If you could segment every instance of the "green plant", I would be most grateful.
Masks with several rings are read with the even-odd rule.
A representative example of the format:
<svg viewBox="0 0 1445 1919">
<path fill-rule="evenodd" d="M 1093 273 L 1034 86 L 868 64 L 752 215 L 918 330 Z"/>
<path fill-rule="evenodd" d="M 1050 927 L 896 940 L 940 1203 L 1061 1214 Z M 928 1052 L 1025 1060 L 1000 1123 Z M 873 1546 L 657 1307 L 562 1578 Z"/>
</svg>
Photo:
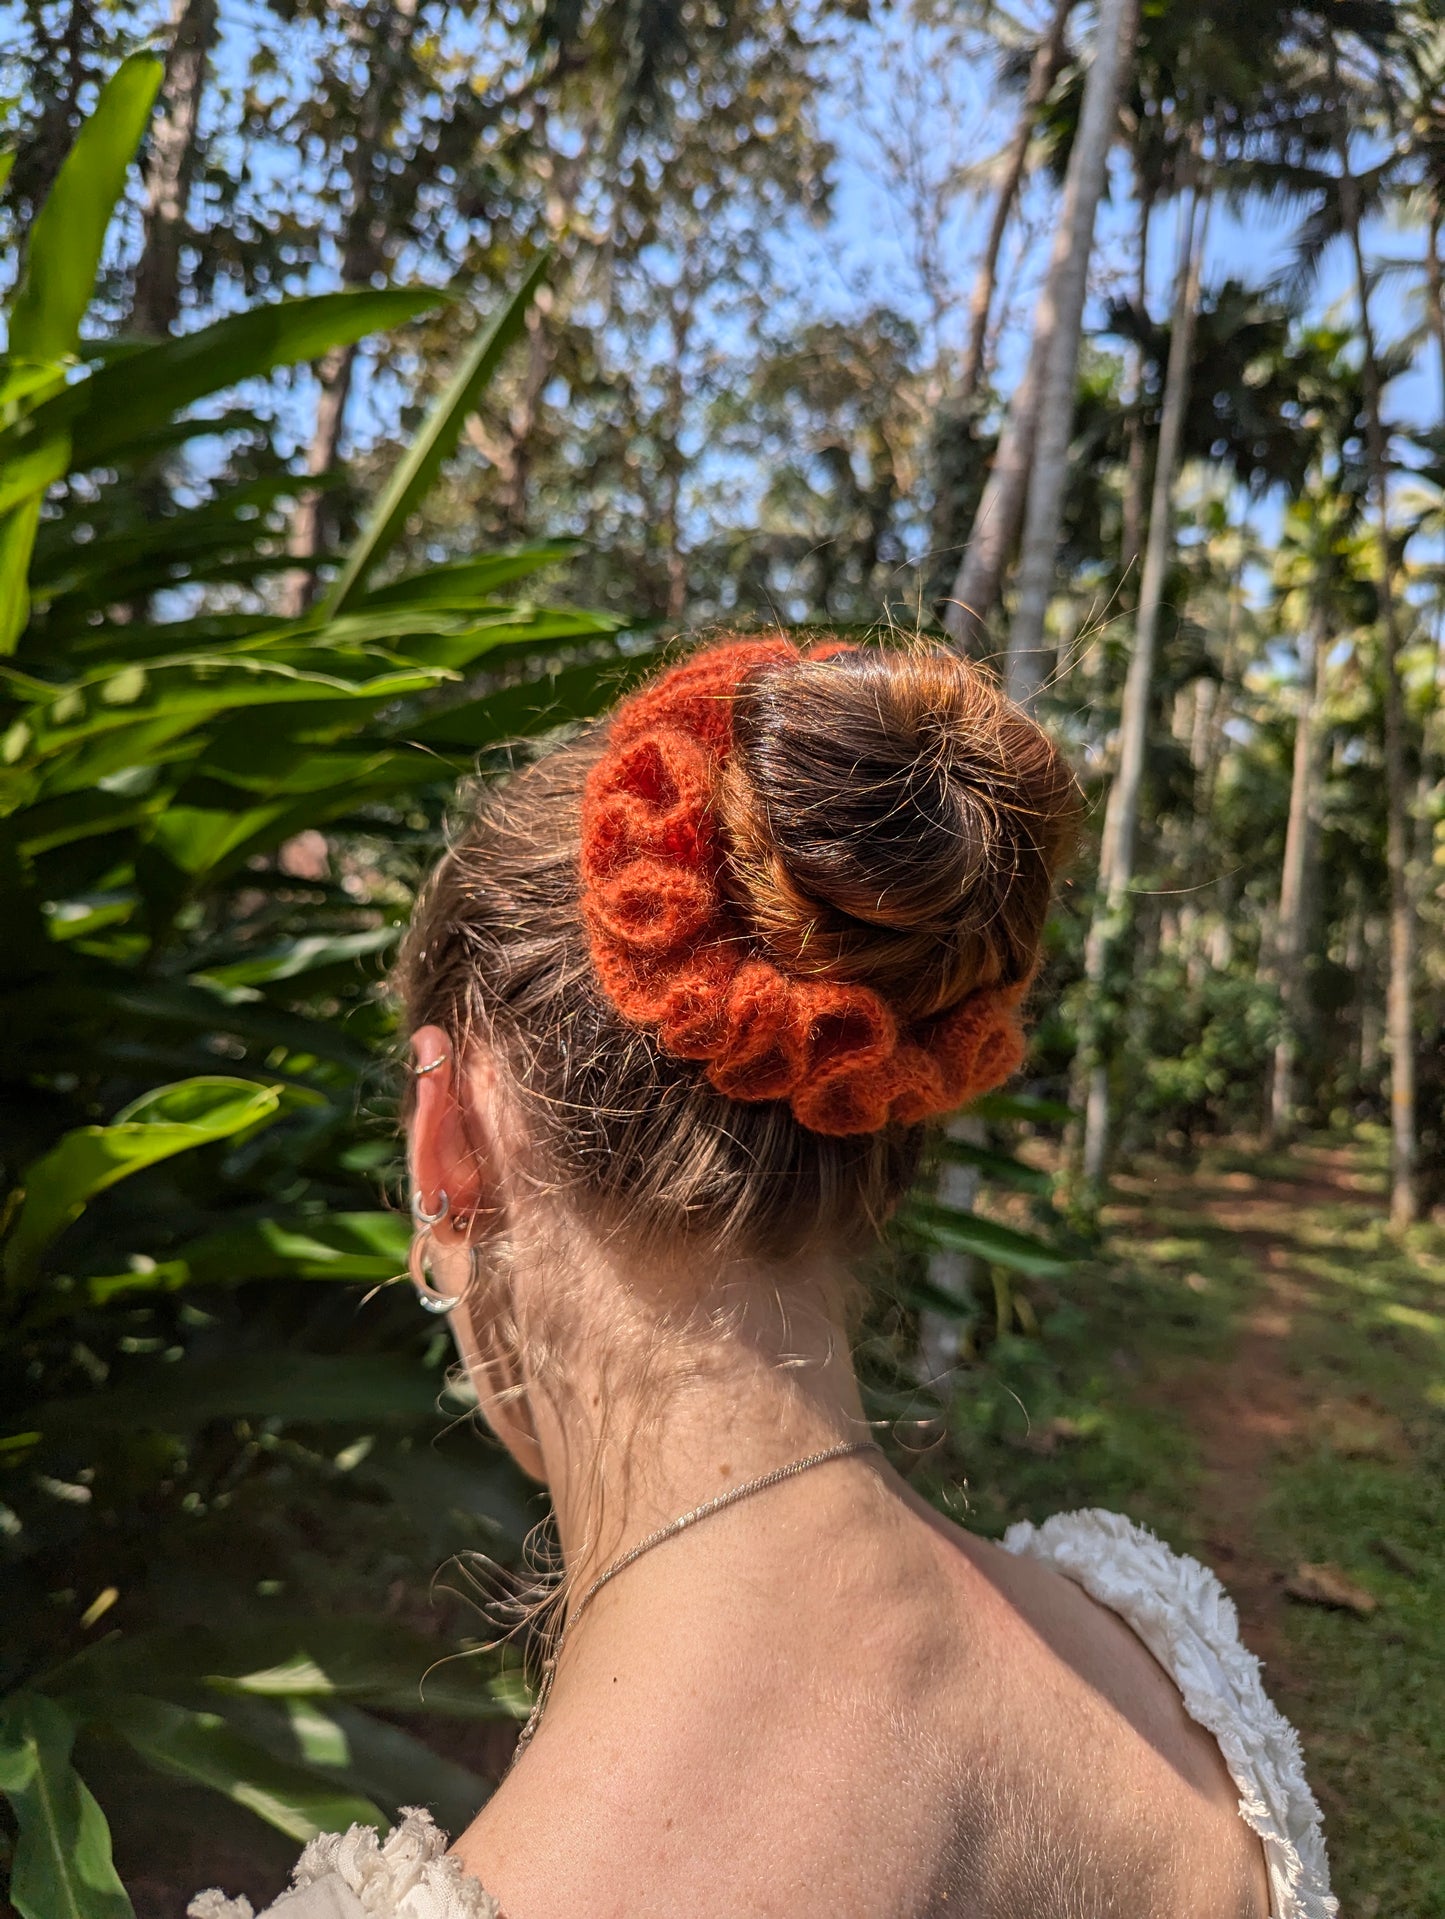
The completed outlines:
<svg viewBox="0 0 1445 1919">
<path fill-rule="evenodd" d="M 377 990 L 418 852 L 434 836 L 456 776 L 507 741 L 595 709 L 626 667 L 610 619 L 501 596 L 566 551 L 549 544 L 383 581 L 379 572 L 520 324 L 546 262 L 540 256 L 474 344 L 312 611 L 287 619 L 268 610 L 266 582 L 288 566 L 280 508 L 296 489 L 255 410 L 217 398 L 436 306 L 435 290 L 345 292 L 250 309 L 178 339 L 101 345 L 81 337 L 106 231 L 158 88 L 160 62 L 138 56 L 109 82 L 35 222 L 0 372 L 0 1012 L 6 1031 L 0 1378 L 1 1790 L 10 1803 L 9 1898 L 26 1919 L 128 1913 L 104 1817 L 76 1769 L 71 1748 L 118 1743 L 163 1773 L 211 1785 L 297 1838 L 356 1819 L 379 1821 L 404 1798 L 474 1809 L 483 1785 L 374 1712 L 407 1706 L 494 1717 L 518 1706 L 496 1665 L 420 1685 L 438 1641 L 379 1618 L 297 1616 L 293 1572 L 313 1547 L 318 1508 L 432 1551 L 514 1538 L 527 1522 L 518 1481 L 435 1440 L 446 1344 L 383 1297 L 358 1312 L 354 1288 L 400 1271 L 406 1227 L 375 1198 L 393 1149 L 376 1121 L 390 1018 Z M 287 849 L 323 828 L 327 837 L 308 867 Z"/>
<path fill-rule="evenodd" d="M 1189 967 L 1167 954 L 1146 971 L 1136 987 L 1146 1024 L 1137 1074 L 1136 1120 L 1158 1136 L 1174 1131 L 1191 1140 L 1201 1135 L 1257 1126 L 1260 1116 L 1260 1098 L 1280 1020 L 1279 992 L 1266 981 L 1231 973 L 1202 971 L 1191 977 Z"/>
<path fill-rule="evenodd" d="M 893 1222 L 857 1347 L 869 1417 L 893 1428 L 905 1467 L 917 1455 L 910 1427 L 933 1434 L 947 1429 L 956 1376 L 972 1378 L 974 1395 L 988 1389 L 1008 1394 L 1007 1373 L 1013 1365 L 1048 1365 L 1040 1333 L 1044 1303 L 1084 1249 L 1054 1208 L 1055 1175 L 1021 1156 L 1010 1137 L 1021 1125 L 1049 1129 L 1070 1118 L 1068 1108 L 1030 1093 L 993 1093 L 973 1102 L 967 1128 L 951 1127 L 937 1143 L 936 1163 Z"/>
<path fill-rule="evenodd" d="M 532 1518 L 516 1475 L 451 1432 L 470 1402 L 447 1387 L 448 1339 L 384 1286 L 405 1263 L 405 1217 L 377 1204 L 396 1157 L 384 1066 L 392 1028 L 379 980 L 458 776 L 519 738 L 594 713 L 649 656 L 607 617 L 502 596 L 570 551 L 547 543 L 388 579 L 383 568 L 523 320 L 544 259 L 476 339 L 347 552 L 323 557 L 311 611 L 278 616 L 269 586 L 292 567 L 284 509 L 297 488 L 254 396 L 270 372 L 407 321 L 444 297 L 431 290 L 346 292 L 243 311 L 178 339 L 103 344 L 81 337 L 108 225 L 156 94 L 158 62 L 128 60 L 102 94 L 34 226 L 0 371 L 0 1008 L 7 1034 L 0 1267 L 0 1790 L 10 1807 L 0 1857 L 23 1919 L 128 1913 L 97 1786 L 120 1755 L 225 1795 L 295 1839 L 424 1800 L 448 1823 L 470 1817 L 486 1785 L 395 1723 L 392 1714 L 514 1715 L 523 1691 L 501 1662 L 436 1663 L 459 1642 L 382 1611 L 395 1572 L 474 1545 L 505 1559 Z M 904 1230 L 914 1272 L 938 1246 L 983 1258 L 993 1276 L 1051 1271 L 1061 1257 L 1034 1237 L 955 1207 L 921 1203 Z M 1040 1178 L 1001 1154 L 955 1142 L 980 1174 L 1034 1190 Z"/>
</svg>

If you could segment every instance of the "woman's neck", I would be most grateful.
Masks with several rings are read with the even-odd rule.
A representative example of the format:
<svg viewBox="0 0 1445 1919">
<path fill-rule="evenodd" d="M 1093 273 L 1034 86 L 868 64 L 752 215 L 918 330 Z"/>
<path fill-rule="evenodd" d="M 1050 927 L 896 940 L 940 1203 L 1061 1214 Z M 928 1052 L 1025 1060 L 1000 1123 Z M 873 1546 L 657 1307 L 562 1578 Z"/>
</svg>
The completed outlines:
<svg viewBox="0 0 1445 1919">
<path fill-rule="evenodd" d="M 610 1562 L 652 1532 L 709 1499 L 811 1453 L 868 1436 L 839 1302 L 843 1291 L 841 1270 L 823 1263 L 731 1274 L 698 1301 L 696 1272 L 616 1270 L 600 1259 L 581 1279 L 582 1297 L 572 1292 L 565 1330 L 551 1342 L 557 1354 L 545 1390 L 532 1388 L 533 1410 L 570 1583 L 579 1592 Z"/>
</svg>

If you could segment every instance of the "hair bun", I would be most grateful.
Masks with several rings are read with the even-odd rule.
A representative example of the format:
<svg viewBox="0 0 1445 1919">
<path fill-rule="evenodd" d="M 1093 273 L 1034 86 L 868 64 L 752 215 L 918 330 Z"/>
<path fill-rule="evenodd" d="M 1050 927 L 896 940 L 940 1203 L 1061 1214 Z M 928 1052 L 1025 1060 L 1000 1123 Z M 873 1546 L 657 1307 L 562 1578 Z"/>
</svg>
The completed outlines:
<svg viewBox="0 0 1445 1919">
<path fill-rule="evenodd" d="M 906 1019 L 922 1019 L 949 1008 L 978 987 L 1018 984 L 1033 972 L 1055 870 L 1070 844 L 1081 804 L 1074 776 L 1046 734 L 977 667 L 944 649 L 919 646 L 905 650 L 849 650 L 765 666 L 739 692 L 733 710 L 733 744 L 719 793 L 731 888 L 755 935 L 793 972 L 868 983 Z"/>
</svg>

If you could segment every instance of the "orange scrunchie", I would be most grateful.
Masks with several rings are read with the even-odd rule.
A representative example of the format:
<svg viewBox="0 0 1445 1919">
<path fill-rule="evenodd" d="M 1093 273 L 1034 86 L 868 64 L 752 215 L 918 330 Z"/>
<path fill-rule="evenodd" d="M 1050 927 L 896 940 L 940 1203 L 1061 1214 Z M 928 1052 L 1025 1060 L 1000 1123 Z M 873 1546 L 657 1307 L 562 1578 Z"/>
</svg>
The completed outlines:
<svg viewBox="0 0 1445 1919">
<path fill-rule="evenodd" d="M 596 974 L 611 1001 L 628 1022 L 656 1030 L 663 1048 L 677 1057 L 706 1062 L 709 1082 L 728 1097 L 748 1101 L 787 1100 L 800 1124 L 821 1135 L 850 1136 L 943 1115 L 1002 1083 L 1018 1069 L 1025 1050 L 1020 1010 L 1029 982 L 975 992 L 944 1014 L 904 1029 L 879 994 L 862 984 L 791 977 L 752 946 L 721 884 L 722 860 L 714 802 L 718 773 L 732 747 L 732 699 L 748 673 L 798 655 L 789 641 L 774 639 L 726 643 L 696 655 L 622 703 L 612 719 L 607 750 L 587 777 L 582 804 L 581 905 Z M 835 641 L 815 649 L 811 658 L 842 650 Z"/>
</svg>

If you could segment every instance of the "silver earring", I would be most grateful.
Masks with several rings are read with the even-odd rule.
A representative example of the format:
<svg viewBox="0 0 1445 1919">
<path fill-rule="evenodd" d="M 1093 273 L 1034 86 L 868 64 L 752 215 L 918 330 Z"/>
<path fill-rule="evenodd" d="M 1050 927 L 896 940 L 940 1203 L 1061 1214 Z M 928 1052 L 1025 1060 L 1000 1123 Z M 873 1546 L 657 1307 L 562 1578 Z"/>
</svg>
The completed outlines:
<svg viewBox="0 0 1445 1919">
<path fill-rule="evenodd" d="M 461 1293 L 443 1293 L 431 1284 L 428 1260 L 428 1253 L 432 1235 L 428 1224 L 427 1229 L 414 1237 L 408 1255 L 408 1271 L 420 1305 L 427 1312 L 437 1315 L 447 1314 L 455 1309 L 475 1278 L 476 1266 L 476 1249 L 469 1247 L 468 1287 Z"/>
<path fill-rule="evenodd" d="M 414 1066 L 412 1070 L 415 1077 L 420 1077 L 428 1075 L 436 1071 L 448 1062 L 448 1056 L 444 1054 L 427 1063 Z"/>
<path fill-rule="evenodd" d="M 449 1210 L 449 1200 L 445 1189 L 439 1189 L 437 1196 L 437 1209 L 429 1212 L 425 1206 L 422 1190 L 418 1188 L 413 1190 L 411 1198 L 411 1212 L 414 1224 L 419 1228 L 429 1229 L 445 1218 Z"/>
</svg>

